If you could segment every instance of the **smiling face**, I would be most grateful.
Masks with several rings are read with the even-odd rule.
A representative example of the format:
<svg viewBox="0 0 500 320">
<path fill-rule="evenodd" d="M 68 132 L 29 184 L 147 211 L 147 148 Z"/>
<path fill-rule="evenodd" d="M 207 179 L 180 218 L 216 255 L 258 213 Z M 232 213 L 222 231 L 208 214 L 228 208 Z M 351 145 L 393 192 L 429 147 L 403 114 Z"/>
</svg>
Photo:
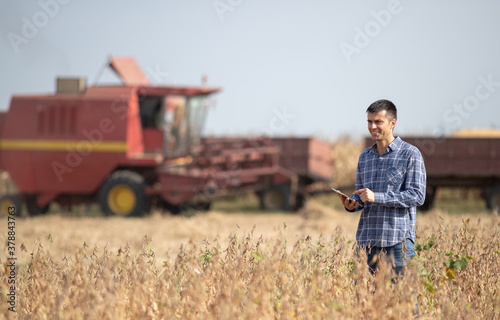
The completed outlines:
<svg viewBox="0 0 500 320">
<path fill-rule="evenodd" d="M 393 129 L 396 124 L 396 119 L 392 119 L 387 117 L 387 110 L 383 110 L 376 113 L 367 113 L 368 120 L 368 129 L 373 140 L 376 141 L 382 141 L 391 142 L 394 138 L 393 133 Z"/>
</svg>

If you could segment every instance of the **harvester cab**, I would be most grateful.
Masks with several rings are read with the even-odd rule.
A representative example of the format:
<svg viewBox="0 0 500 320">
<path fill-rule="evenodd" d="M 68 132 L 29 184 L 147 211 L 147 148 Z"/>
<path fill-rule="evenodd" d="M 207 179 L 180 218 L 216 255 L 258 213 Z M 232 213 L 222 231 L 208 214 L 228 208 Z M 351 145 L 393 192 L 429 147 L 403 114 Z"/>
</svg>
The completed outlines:
<svg viewBox="0 0 500 320">
<path fill-rule="evenodd" d="M 138 86 L 137 95 L 144 143 L 145 153 L 160 153 L 166 158 L 176 157 L 188 154 L 200 145 L 202 132 L 210 100 L 210 94 L 218 92 L 221 88 L 193 87 L 176 87 L 152 86 L 147 77 L 142 71 L 133 58 L 127 57 L 112 57 L 109 62 L 110 66 L 122 80 L 125 86 Z"/>
<path fill-rule="evenodd" d="M 146 152 L 161 152 L 165 158 L 181 156 L 187 154 L 193 149 L 198 148 L 201 142 L 201 136 L 210 99 L 207 95 L 192 96 L 190 97 L 175 95 L 168 96 L 139 96 L 139 103 L 141 122 L 146 145 L 145 146 Z"/>
</svg>

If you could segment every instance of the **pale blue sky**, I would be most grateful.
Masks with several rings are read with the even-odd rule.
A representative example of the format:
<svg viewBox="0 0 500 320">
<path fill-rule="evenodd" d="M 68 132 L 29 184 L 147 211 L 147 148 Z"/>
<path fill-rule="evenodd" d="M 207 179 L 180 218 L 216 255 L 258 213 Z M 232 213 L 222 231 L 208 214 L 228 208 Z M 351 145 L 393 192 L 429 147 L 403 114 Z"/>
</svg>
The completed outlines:
<svg viewBox="0 0 500 320">
<path fill-rule="evenodd" d="M 94 82 L 107 56 L 134 56 L 153 82 L 164 84 L 200 84 L 202 75 L 209 74 L 209 84 L 225 88 L 216 98 L 218 104 L 210 110 L 206 130 L 207 134 L 260 134 L 314 136 L 334 140 L 340 135 L 349 134 L 356 139 L 366 134 L 366 109 L 371 102 L 380 98 L 392 99 L 399 108 L 399 118 L 395 133 L 403 135 L 450 132 L 456 129 L 473 127 L 500 128 L 500 1 L 445 0 L 333 1 L 196 0 L 190 1 L 144 0 L 113 0 L 107 1 L 53 0 L 30 1 L 0 0 L 0 110 L 7 109 L 12 93 L 53 93 L 57 76 L 84 76 L 90 85 Z M 108 70 L 102 74 L 99 83 L 118 83 L 118 79 Z"/>
</svg>

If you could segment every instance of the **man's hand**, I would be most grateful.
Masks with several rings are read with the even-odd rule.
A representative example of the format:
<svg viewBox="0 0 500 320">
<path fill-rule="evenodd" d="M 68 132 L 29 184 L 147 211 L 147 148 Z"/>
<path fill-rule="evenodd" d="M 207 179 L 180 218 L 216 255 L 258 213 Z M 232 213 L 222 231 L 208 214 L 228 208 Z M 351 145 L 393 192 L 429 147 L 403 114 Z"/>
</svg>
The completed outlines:
<svg viewBox="0 0 500 320">
<path fill-rule="evenodd" d="M 360 198 L 364 203 L 371 202 L 373 203 L 375 200 L 375 196 L 374 192 L 367 188 L 363 188 L 363 189 L 356 190 L 353 194 L 357 194 L 361 197 Z"/>
<path fill-rule="evenodd" d="M 338 194 L 338 195 L 346 209 L 350 210 L 354 210 L 359 204 L 358 202 L 352 199 L 346 197 L 340 194 Z"/>
</svg>

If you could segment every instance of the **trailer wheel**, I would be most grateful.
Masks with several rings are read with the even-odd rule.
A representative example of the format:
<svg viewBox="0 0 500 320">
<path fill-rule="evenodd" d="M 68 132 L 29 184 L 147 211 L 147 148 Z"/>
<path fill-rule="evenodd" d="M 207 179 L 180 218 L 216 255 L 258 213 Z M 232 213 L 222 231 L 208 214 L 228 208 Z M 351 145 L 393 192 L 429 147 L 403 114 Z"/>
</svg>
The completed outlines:
<svg viewBox="0 0 500 320">
<path fill-rule="evenodd" d="M 35 196 L 30 196 L 25 199 L 25 201 L 27 210 L 30 216 L 35 216 L 47 213 L 49 209 L 49 204 L 46 204 L 48 205 L 42 207 L 37 204 L 37 201 Z"/>
<path fill-rule="evenodd" d="M 123 216 L 136 216 L 144 214 L 148 211 L 148 198 L 145 192 L 146 185 L 145 185 L 143 177 L 137 173 L 129 171 L 115 171 L 104 183 L 99 191 L 98 197 L 101 209 L 105 214 Z"/>
<path fill-rule="evenodd" d="M 500 209 L 500 185 L 497 185 L 488 191 L 486 199 L 487 203 L 487 208 L 494 211 L 499 211 Z"/>
<path fill-rule="evenodd" d="M 15 209 L 15 215 L 18 216 L 22 216 L 21 203 L 21 202 L 18 196 L 16 195 L 6 194 L 8 195 L 4 195 L 0 196 L 0 217 L 4 217 L 11 216 L 10 214 L 13 212 L 12 207 L 16 208 Z"/>
<path fill-rule="evenodd" d="M 429 211 L 433 206 L 437 190 L 437 187 L 430 187 L 428 186 L 426 190 L 426 196 L 423 204 L 418 208 L 422 211 Z"/>
<path fill-rule="evenodd" d="M 306 199 L 305 195 L 297 193 L 295 203 L 294 210 L 297 211 L 301 209 L 305 206 L 306 200 Z"/>
<path fill-rule="evenodd" d="M 276 185 L 264 190 L 259 193 L 260 207 L 263 210 L 281 210 L 286 211 L 290 210 L 290 186 L 286 185 Z"/>
</svg>

